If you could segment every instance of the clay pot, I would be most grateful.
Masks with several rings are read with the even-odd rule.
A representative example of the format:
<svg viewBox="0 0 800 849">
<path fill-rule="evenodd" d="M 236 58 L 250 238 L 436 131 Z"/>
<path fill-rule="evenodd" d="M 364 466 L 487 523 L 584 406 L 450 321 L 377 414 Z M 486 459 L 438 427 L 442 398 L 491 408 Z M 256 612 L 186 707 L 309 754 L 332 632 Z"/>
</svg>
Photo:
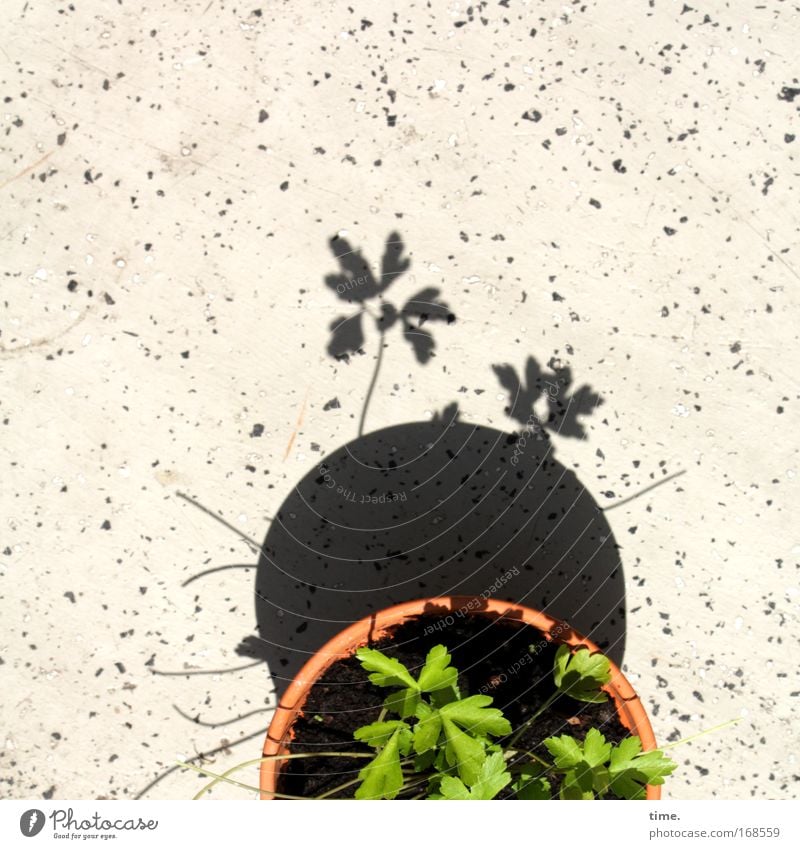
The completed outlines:
<svg viewBox="0 0 800 849">
<path fill-rule="evenodd" d="M 469 611 L 469 616 L 501 615 L 510 620 L 522 622 L 539 630 L 548 639 L 575 647 L 584 646 L 593 652 L 601 651 L 597 645 L 564 623 L 532 608 L 492 599 L 483 600 L 465 596 L 450 596 L 418 600 L 395 605 L 357 621 L 343 630 L 312 655 L 288 687 L 271 721 L 263 750 L 264 757 L 287 753 L 295 720 L 301 712 L 309 691 L 333 662 L 351 655 L 360 647 L 383 637 L 387 631 L 411 618 L 425 613 L 445 616 L 449 613 Z M 615 702 L 619 722 L 640 738 L 644 752 L 658 748 L 648 716 L 636 692 L 618 667 L 611 661 L 612 680 L 603 688 Z M 261 799 L 273 799 L 282 763 L 280 758 L 262 762 L 260 774 Z M 661 799 L 661 786 L 648 785 L 646 797 L 649 801 Z"/>
</svg>

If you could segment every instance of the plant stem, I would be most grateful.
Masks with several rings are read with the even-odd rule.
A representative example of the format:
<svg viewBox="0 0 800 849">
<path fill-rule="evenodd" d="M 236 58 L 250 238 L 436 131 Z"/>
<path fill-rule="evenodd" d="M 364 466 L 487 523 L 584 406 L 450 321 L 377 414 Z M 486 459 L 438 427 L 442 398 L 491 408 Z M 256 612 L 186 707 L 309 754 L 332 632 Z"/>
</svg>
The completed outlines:
<svg viewBox="0 0 800 849">
<path fill-rule="evenodd" d="M 657 747 L 662 751 L 664 751 L 685 743 L 691 742 L 701 737 L 739 722 L 741 718 L 734 718 L 711 728 L 705 730 L 698 733 L 663 746 Z"/>
<path fill-rule="evenodd" d="M 359 438 L 363 435 L 366 416 L 369 404 L 375 387 L 383 356 L 385 331 L 382 327 L 380 331 L 379 350 L 375 367 L 362 410 L 359 426 L 358 434 Z"/>
<path fill-rule="evenodd" d="M 333 788 L 320 795 L 314 798 L 319 799 L 325 799 L 330 797 L 341 790 L 360 782 L 362 780 L 357 777 Z"/>
<path fill-rule="evenodd" d="M 553 694 L 546 699 L 540 706 L 517 730 L 511 738 L 509 742 L 509 747 L 513 747 L 516 742 L 525 730 L 546 710 L 553 704 L 560 694 L 560 690 L 556 690 Z"/>
<path fill-rule="evenodd" d="M 537 755 L 532 751 L 528 750 L 524 750 L 520 752 L 516 752 L 512 750 L 505 753 L 508 755 L 522 754 L 527 755 L 548 771 L 554 774 L 555 767 Z M 516 764 L 512 764 L 513 767 Z"/>
<path fill-rule="evenodd" d="M 412 781 L 407 784 L 404 784 L 398 794 L 406 792 L 427 784 L 430 779 L 433 775 L 430 771 L 425 773 L 420 773 L 421 779 L 416 781 Z M 423 793 L 427 792 L 426 789 Z"/>
<path fill-rule="evenodd" d="M 251 784 L 246 784 L 233 778 L 228 778 L 228 772 L 232 772 L 233 770 L 219 774 L 192 764 L 182 763 L 181 761 L 177 762 L 182 766 L 200 773 L 208 778 L 213 778 L 214 780 L 193 797 L 193 801 L 197 801 L 205 792 L 223 780 L 227 784 L 232 784 L 245 790 L 250 790 L 255 793 L 261 792 L 261 788 L 255 787 Z M 282 793 L 274 793 L 273 795 L 283 799 L 302 799 L 302 796 L 288 796 Z"/>
<path fill-rule="evenodd" d="M 320 799 L 328 798 L 341 790 L 359 782 L 361 778 L 355 778 L 348 781 L 329 790 L 315 798 Z M 413 782 L 406 784 L 405 780 L 419 774 L 411 773 L 406 775 L 404 771 L 404 785 L 398 793 L 404 792 L 426 782 L 430 776 L 425 774 L 424 780 Z M 413 760 L 411 757 L 400 760 L 401 766 L 409 763 Z"/>
<path fill-rule="evenodd" d="M 233 773 L 249 766 L 273 760 L 282 760 L 321 757 L 347 757 L 372 758 L 371 754 L 358 752 L 316 752 L 265 756 L 247 761 L 236 765 L 220 775 L 188 763 L 177 761 L 178 766 L 190 769 L 214 779 L 192 798 L 196 801 L 222 781 L 256 792 L 261 792 L 259 788 L 239 782 L 228 777 Z M 282 798 L 306 798 L 304 797 L 288 797 L 278 793 L 271 793 L 271 795 Z"/>
</svg>

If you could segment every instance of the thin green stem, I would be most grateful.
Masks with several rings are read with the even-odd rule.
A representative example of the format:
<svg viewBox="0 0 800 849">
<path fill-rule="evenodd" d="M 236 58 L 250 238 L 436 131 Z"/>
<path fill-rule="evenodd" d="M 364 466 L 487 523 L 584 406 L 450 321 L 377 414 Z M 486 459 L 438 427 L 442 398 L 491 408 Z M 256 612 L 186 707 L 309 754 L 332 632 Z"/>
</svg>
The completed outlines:
<svg viewBox="0 0 800 849">
<path fill-rule="evenodd" d="M 398 794 L 413 790 L 427 784 L 434 773 L 429 772 L 421 774 L 422 776 L 421 780 L 414 781 L 403 785 Z M 423 790 L 423 796 L 427 791 L 428 790 Z"/>
<path fill-rule="evenodd" d="M 193 797 L 193 800 L 197 800 L 207 791 L 221 781 L 232 784 L 243 789 L 255 792 L 259 792 L 259 788 L 235 780 L 228 777 L 228 772 L 221 775 L 185 762 L 178 761 L 177 764 L 181 767 L 192 770 L 206 777 L 212 778 L 215 780 Z"/>
<path fill-rule="evenodd" d="M 314 798 L 320 799 L 324 799 L 328 798 L 332 796 L 338 792 L 361 781 L 360 777 L 357 777 L 333 788 L 320 795 Z"/>
<path fill-rule="evenodd" d="M 360 782 L 361 778 L 355 778 L 348 781 L 329 790 L 315 798 L 320 799 L 328 798 L 341 790 Z M 413 761 L 413 758 L 408 757 L 400 760 L 401 767 L 407 765 Z M 408 789 L 404 783 L 404 787 L 398 792 L 403 792 L 403 789 Z M 404 770 L 404 777 L 406 774 Z M 412 776 L 415 773 L 411 773 Z"/>
<path fill-rule="evenodd" d="M 513 747 L 516 742 L 528 727 L 546 710 L 553 704 L 560 694 L 560 690 L 556 690 L 553 694 L 546 699 L 540 706 L 517 730 L 511 738 L 509 742 L 509 747 Z"/>
<path fill-rule="evenodd" d="M 555 774 L 555 766 L 549 763 L 537 755 L 533 752 L 529 750 L 524 750 L 523 754 L 528 755 L 531 759 L 535 761 L 549 772 Z"/>
<path fill-rule="evenodd" d="M 229 777 L 232 773 L 250 766 L 274 760 L 283 760 L 322 757 L 348 757 L 371 758 L 371 754 L 358 752 L 319 752 L 317 753 L 301 753 L 265 756 L 238 764 L 221 774 L 217 774 L 191 764 L 179 761 L 177 763 L 179 767 L 187 768 L 214 779 L 193 797 L 194 801 L 200 799 L 205 793 L 210 791 L 220 782 L 230 783 L 248 790 L 260 792 L 260 788 L 245 784 Z M 286 797 L 282 794 L 270 792 L 271 795 L 281 798 L 307 798 L 305 797 Z"/>
<path fill-rule="evenodd" d="M 677 741 L 659 747 L 660 751 L 664 751 L 686 743 L 691 742 L 706 735 L 722 729 L 739 722 L 741 718 L 734 718 L 718 725 Z"/>
</svg>

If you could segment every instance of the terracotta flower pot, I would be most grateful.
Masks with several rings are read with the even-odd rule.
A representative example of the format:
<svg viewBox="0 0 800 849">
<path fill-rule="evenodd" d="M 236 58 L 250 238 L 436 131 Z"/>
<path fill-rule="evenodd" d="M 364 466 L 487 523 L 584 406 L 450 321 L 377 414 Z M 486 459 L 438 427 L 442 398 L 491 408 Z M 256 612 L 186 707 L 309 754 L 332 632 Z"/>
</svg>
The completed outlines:
<svg viewBox="0 0 800 849">
<path fill-rule="evenodd" d="M 384 636 L 389 629 L 424 613 L 443 615 L 466 610 L 470 616 L 501 615 L 510 620 L 522 622 L 541 631 L 547 639 L 575 647 L 586 646 L 593 652 L 601 651 L 597 645 L 564 623 L 532 608 L 492 599 L 483 600 L 465 596 L 450 596 L 417 600 L 390 607 L 357 621 L 343 630 L 312 655 L 289 686 L 271 721 L 263 750 L 263 756 L 287 754 L 295 720 L 300 713 L 310 690 L 332 663 L 353 654 L 358 648 Z M 612 680 L 603 688 L 615 702 L 619 722 L 641 739 L 643 752 L 658 748 L 648 716 L 636 692 L 618 667 L 611 661 Z M 277 758 L 261 763 L 260 786 L 262 799 L 273 799 L 283 761 Z M 661 786 L 648 785 L 646 796 L 649 801 L 661 799 Z"/>
</svg>

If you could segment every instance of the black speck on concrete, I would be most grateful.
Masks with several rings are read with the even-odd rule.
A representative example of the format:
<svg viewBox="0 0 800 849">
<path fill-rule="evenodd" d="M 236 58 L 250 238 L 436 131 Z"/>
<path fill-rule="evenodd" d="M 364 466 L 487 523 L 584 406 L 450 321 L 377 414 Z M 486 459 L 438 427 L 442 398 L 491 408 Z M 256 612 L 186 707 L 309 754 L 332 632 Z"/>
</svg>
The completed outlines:
<svg viewBox="0 0 800 849">
<path fill-rule="evenodd" d="M 325 403 L 323 407 L 323 411 L 328 411 L 332 409 L 339 409 L 341 406 L 338 397 L 334 397 L 334 398 Z"/>
<path fill-rule="evenodd" d="M 257 438 L 262 436 L 264 432 L 264 428 L 263 424 L 258 423 L 253 425 L 253 427 L 249 435 L 252 438 Z"/>
</svg>

